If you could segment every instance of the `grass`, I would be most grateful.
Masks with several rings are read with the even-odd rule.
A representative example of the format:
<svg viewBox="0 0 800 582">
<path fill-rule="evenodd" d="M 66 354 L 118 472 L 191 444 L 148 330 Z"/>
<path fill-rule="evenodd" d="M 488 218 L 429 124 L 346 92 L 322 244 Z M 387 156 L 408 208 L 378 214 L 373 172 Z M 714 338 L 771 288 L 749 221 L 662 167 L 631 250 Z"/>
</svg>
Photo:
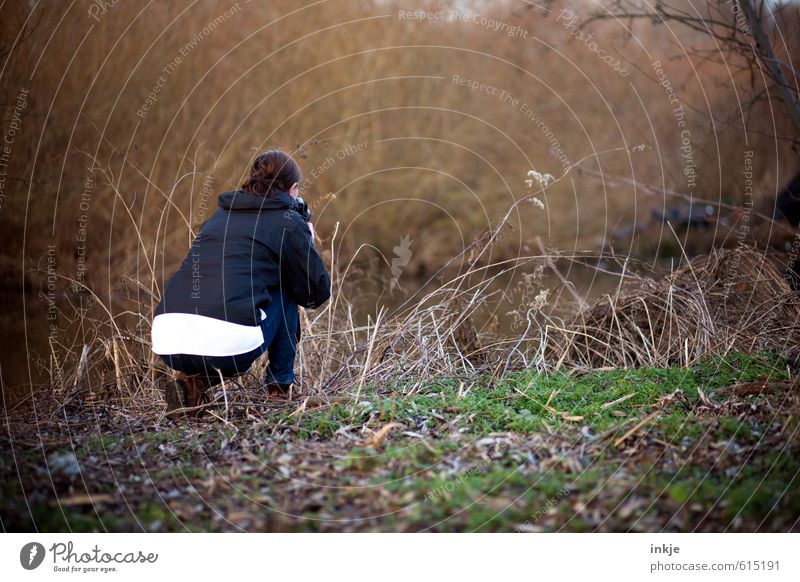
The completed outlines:
<svg viewBox="0 0 800 582">
<path fill-rule="evenodd" d="M 707 391 L 737 382 L 749 382 L 761 378 L 771 381 L 787 378 L 785 359 L 765 354 L 750 356 L 735 354 L 728 359 L 712 358 L 690 368 L 645 369 L 604 371 L 578 376 L 565 372 L 550 374 L 534 372 L 518 372 L 496 381 L 486 378 L 476 378 L 470 389 L 460 396 L 460 383 L 456 380 L 441 379 L 412 396 L 404 396 L 401 386 L 382 391 L 371 386 L 359 403 L 339 402 L 328 408 L 310 411 L 301 417 L 286 417 L 281 420 L 296 427 L 303 438 L 328 438 L 345 426 L 364 423 L 371 418 L 383 423 L 400 422 L 410 427 L 454 425 L 457 429 L 474 434 L 502 431 L 529 433 L 542 430 L 545 423 L 552 428 L 583 422 L 594 429 L 603 430 L 659 398 L 680 390 L 690 399 L 696 399 L 698 385 Z"/>
<path fill-rule="evenodd" d="M 16 461 L 31 510 L 20 504 L 20 484 L 8 453 L 1 454 L 3 504 L 0 511 L 4 528 L 49 531 L 372 531 L 689 531 L 787 531 L 797 527 L 800 510 L 797 482 L 800 442 L 796 435 L 797 390 L 732 397 L 727 387 L 746 382 L 773 382 L 788 379 L 785 360 L 769 354 L 733 354 L 725 358 L 709 358 L 687 368 L 600 371 L 586 374 L 517 372 L 495 382 L 488 376 L 474 378 L 470 387 L 444 377 L 405 395 L 405 386 L 363 386 L 360 402 L 343 401 L 297 414 L 277 408 L 268 419 L 222 422 L 211 420 L 156 426 L 130 433 L 90 430 L 70 433 L 83 473 L 78 477 L 55 473 L 42 480 L 43 450 L 31 448 L 18 451 Z M 107 496 L 94 506 L 75 497 L 87 493 Z M 380 442 L 370 441 L 387 423 L 397 423 Z M 71 450 L 67 443 L 46 447 L 45 454 Z"/>
</svg>

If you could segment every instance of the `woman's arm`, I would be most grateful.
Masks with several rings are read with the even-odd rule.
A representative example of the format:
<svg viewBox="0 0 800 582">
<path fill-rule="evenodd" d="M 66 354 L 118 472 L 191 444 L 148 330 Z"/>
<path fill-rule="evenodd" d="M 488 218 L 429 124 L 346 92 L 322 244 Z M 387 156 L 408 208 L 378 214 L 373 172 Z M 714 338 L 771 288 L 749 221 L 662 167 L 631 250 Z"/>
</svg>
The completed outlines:
<svg viewBox="0 0 800 582">
<path fill-rule="evenodd" d="M 292 221 L 292 226 L 285 229 L 281 249 L 281 285 L 287 289 L 291 298 L 300 306 L 310 308 L 317 308 L 326 302 L 330 296 L 331 281 L 322 260 L 314 248 L 312 241 L 310 229 L 303 223 Z"/>
</svg>

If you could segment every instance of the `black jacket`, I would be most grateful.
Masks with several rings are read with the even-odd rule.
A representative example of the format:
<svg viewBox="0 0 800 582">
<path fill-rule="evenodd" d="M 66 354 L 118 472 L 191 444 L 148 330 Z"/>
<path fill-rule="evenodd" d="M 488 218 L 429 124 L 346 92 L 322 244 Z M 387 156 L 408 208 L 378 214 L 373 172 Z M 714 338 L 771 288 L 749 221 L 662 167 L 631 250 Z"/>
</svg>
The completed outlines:
<svg viewBox="0 0 800 582">
<path fill-rule="evenodd" d="M 330 280 L 323 263 L 312 244 L 310 230 L 299 214 L 292 209 L 293 198 L 285 191 L 269 199 L 240 191 L 221 193 L 216 211 L 202 226 L 181 266 L 168 282 L 154 314 L 169 313 L 192 313 L 245 325 L 258 325 L 261 319 L 258 309 L 267 307 L 275 290 L 284 289 L 292 300 L 302 307 L 320 307 L 330 296 Z"/>
</svg>

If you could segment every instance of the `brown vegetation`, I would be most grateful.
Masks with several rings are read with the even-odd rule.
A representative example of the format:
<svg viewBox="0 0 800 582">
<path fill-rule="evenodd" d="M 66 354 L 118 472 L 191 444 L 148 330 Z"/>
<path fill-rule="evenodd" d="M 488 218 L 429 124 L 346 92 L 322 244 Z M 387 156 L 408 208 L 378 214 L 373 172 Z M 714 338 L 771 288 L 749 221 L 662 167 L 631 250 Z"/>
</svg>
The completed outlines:
<svg viewBox="0 0 800 582">
<path fill-rule="evenodd" d="M 49 243 L 56 246 L 58 271 L 74 275 L 84 257 L 88 283 L 105 293 L 116 293 L 119 276 L 132 276 L 153 291 L 183 256 L 192 229 L 215 207 L 215 195 L 240 183 L 253 154 L 273 145 L 297 151 L 323 237 L 340 224 L 339 256 L 366 259 L 376 249 L 388 257 L 402 235 L 416 242 L 407 273 L 432 272 L 502 216 L 525 191 L 523 180 L 529 168 L 559 176 L 565 171 L 564 158 L 601 174 L 575 173 L 548 192 L 544 213 L 533 206 L 518 209 L 513 228 L 494 249 L 495 258 L 513 258 L 538 235 L 556 249 L 597 249 L 616 227 L 649 220 L 651 210 L 673 203 L 665 190 L 689 191 L 698 200 L 743 206 L 743 149 L 756 150 L 752 176 L 756 197 L 769 197 L 793 172 L 786 143 L 770 137 L 783 118 L 780 109 L 764 103 L 751 112 L 746 134 L 737 124 L 735 92 L 749 89 L 749 74 L 692 54 L 684 59 L 669 32 L 645 22 L 635 22 L 633 39 L 620 34 L 622 23 L 602 22 L 587 29 L 608 53 L 625 57 L 630 75 L 623 77 L 610 69 L 566 27 L 557 1 L 544 10 L 514 3 L 477 4 L 464 14 L 488 18 L 506 27 L 495 31 L 480 21 L 417 20 L 399 15 L 410 8 L 401 2 L 333 1 L 306 5 L 282 1 L 256 5 L 217 0 L 203 3 L 171 2 L 146 7 L 125 2 L 98 13 L 91 1 L 32 11 L 28 2 L 4 7 L 3 45 L 8 50 L 3 80 L 7 116 L 21 88 L 31 93 L 12 155 L 14 179 L 7 183 L 4 204 L 4 271 L 41 266 Z M 687 189 L 679 121 L 651 65 L 658 59 L 683 108 L 681 116 L 691 134 L 697 186 Z M 653 251 L 670 234 L 654 224 L 645 235 L 616 242 L 627 254 Z M 714 48 L 701 33 L 681 31 L 683 46 Z M 621 175 L 656 187 L 656 192 L 602 176 Z M 414 10 L 443 8 L 436 3 L 414 3 Z M 465 81 L 485 84 L 471 90 Z"/>
</svg>

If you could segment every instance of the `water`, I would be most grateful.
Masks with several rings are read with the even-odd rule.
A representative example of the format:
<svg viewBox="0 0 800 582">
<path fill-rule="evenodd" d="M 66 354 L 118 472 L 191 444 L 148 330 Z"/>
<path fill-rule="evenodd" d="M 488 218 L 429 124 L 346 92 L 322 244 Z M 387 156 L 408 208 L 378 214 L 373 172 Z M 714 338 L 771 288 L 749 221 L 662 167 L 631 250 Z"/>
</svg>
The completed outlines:
<svg viewBox="0 0 800 582">
<path fill-rule="evenodd" d="M 48 307 L 43 298 L 32 293 L 24 294 L 22 290 L 1 289 L 0 298 L 4 307 L 0 320 L 0 375 L 4 390 L 32 383 L 41 383 L 45 377 L 40 365 L 45 361 L 49 361 L 49 337 L 51 320 L 48 320 Z"/>
<path fill-rule="evenodd" d="M 493 279 L 486 287 L 486 292 L 489 296 L 486 306 L 477 313 L 478 319 L 486 321 L 494 319 L 498 333 L 514 334 L 513 316 L 508 313 L 520 308 L 542 290 L 547 290 L 547 306 L 542 310 L 546 313 L 567 309 L 573 309 L 580 300 L 590 301 L 608 293 L 615 292 L 619 284 L 619 276 L 574 263 L 570 266 L 564 265 L 559 267 L 560 277 L 550 269 L 543 270 L 536 284 L 524 290 L 520 285 L 524 273 L 530 273 L 530 269 L 520 269 L 515 273 L 507 273 Z M 429 277 L 404 277 L 399 280 L 400 287 L 390 291 L 390 283 L 384 280 L 362 281 L 346 287 L 346 297 L 356 306 L 355 324 L 366 325 L 368 316 L 374 323 L 376 315 L 382 307 L 389 316 L 397 310 L 417 303 L 443 283 L 439 280 L 429 281 Z M 461 290 L 476 286 L 482 282 L 479 276 L 460 286 Z M 475 321 L 479 325 L 484 321 Z M 563 277 L 567 283 L 562 282 Z"/>
</svg>

